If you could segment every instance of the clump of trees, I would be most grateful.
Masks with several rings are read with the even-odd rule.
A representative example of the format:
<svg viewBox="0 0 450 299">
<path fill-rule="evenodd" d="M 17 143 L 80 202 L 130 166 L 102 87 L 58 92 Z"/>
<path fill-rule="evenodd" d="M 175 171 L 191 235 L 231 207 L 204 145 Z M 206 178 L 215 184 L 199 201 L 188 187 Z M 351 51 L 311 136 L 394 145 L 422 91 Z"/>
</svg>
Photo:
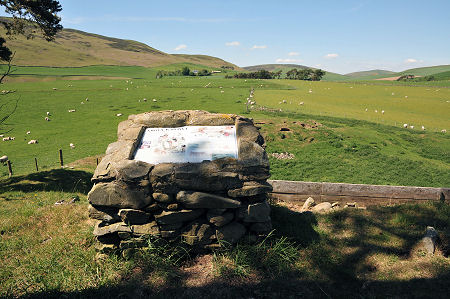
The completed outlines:
<svg viewBox="0 0 450 299">
<path fill-rule="evenodd" d="M 298 70 L 294 68 L 286 72 L 285 79 L 301 80 L 312 81 L 320 81 L 326 72 L 320 69 L 315 69 L 315 70 L 307 68 Z M 237 73 L 233 76 L 226 75 L 226 78 L 253 79 L 280 79 L 282 75 L 282 71 L 280 70 L 276 72 L 271 72 L 264 70 L 260 70 L 255 72 L 241 73 Z"/>
<path fill-rule="evenodd" d="M 161 70 L 157 72 L 156 77 L 157 78 L 161 78 L 165 76 L 207 76 L 212 75 L 210 71 L 206 69 L 204 69 L 197 71 L 198 70 L 191 71 L 189 67 L 185 66 L 180 70 L 171 71 L 167 71 Z"/>
</svg>

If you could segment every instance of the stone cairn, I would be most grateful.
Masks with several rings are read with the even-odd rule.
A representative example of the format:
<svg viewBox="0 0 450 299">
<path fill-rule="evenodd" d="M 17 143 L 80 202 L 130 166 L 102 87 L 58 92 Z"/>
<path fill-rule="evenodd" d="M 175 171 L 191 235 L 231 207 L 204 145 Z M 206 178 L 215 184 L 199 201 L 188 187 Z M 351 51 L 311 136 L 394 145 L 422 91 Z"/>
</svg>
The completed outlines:
<svg viewBox="0 0 450 299">
<path fill-rule="evenodd" d="M 131 116 L 118 125 L 118 140 L 107 147 L 106 154 L 97 167 L 92 180 L 95 184 L 88 195 L 89 204 L 89 217 L 97 221 L 93 232 L 98 241 L 97 248 L 100 253 L 108 253 L 119 249 L 124 255 L 127 250 L 148 246 L 148 238 L 161 238 L 170 241 L 182 240 L 196 248 L 216 248 L 226 244 L 233 244 L 243 237 L 248 236 L 251 241 L 269 233 L 272 229 L 267 193 L 272 191 L 272 186 L 265 181 L 269 178 L 269 162 L 264 147 L 264 140 L 250 118 L 227 114 L 215 114 L 204 111 L 172 111 L 150 112 Z M 163 163 L 154 165 L 133 159 L 135 151 L 146 128 L 156 128 L 190 126 L 225 126 L 235 125 L 238 145 L 238 159 L 225 158 L 197 163 Z"/>
</svg>

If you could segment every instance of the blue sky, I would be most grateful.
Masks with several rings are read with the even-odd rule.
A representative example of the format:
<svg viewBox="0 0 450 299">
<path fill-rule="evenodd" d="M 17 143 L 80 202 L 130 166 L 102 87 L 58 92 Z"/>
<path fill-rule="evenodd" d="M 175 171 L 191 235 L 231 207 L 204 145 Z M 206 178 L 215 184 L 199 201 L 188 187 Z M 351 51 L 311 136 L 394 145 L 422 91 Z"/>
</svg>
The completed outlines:
<svg viewBox="0 0 450 299">
<path fill-rule="evenodd" d="M 308 1 L 249 1 L 241 0 L 213 1 L 165 1 L 61 0 L 63 10 L 61 14 L 63 26 L 113 37 L 136 40 L 168 53 L 204 54 L 216 56 L 241 66 L 272 63 L 296 63 L 341 73 L 373 69 L 387 69 L 397 71 L 415 67 L 445 64 L 450 64 L 450 0 L 410 1 L 390 0 L 326 1 L 322 0 Z"/>
</svg>

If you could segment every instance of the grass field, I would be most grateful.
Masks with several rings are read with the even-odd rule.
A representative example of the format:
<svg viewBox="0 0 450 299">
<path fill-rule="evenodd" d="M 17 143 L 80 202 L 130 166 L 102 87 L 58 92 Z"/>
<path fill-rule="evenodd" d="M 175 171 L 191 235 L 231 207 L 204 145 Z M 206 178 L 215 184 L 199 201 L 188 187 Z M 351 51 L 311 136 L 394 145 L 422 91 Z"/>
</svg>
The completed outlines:
<svg viewBox="0 0 450 299">
<path fill-rule="evenodd" d="M 271 216 L 275 230 L 268 239 L 253 245 L 243 242 L 228 251 L 217 251 L 197 255 L 182 244 L 174 245 L 153 243 L 149 250 L 128 258 L 111 255 L 98 261 L 95 256 L 93 226 L 87 215 L 87 193 L 91 185 L 90 179 L 94 165 L 90 159 L 90 164 L 77 164 L 77 170 L 54 169 L 0 181 L 0 258 L 2 262 L 0 269 L 0 297 L 61 298 L 135 298 L 139 297 L 166 298 L 279 298 L 283 297 L 334 298 L 360 297 L 365 298 L 393 297 L 398 298 L 423 298 L 432 293 L 434 298 L 445 298 L 450 291 L 448 282 L 450 270 L 449 252 L 450 246 L 450 205 L 434 202 L 388 207 L 371 207 L 366 210 L 352 209 L 341 210 L 324 215 L 298 212 L 299 206 L 272 203 Z M 427 255 L 420 247 L 420 240 L 427 225 L 434 225 L 442 240 L 434 256 Z M 81 200 L 73 204 L 53 205 L 58 200 L 68 201 L 77 195 Z"/>
<path fill-rule="evenodd" d="M 430 202 L 398 206 L 340 210 L 322 216 L 299 212 L 299 206 L 273 202 L 271 216 L 275 231 L 265 240 L 252 245 L 244 241 L 230 250 L 196 254 L 183 244 L 174 246 L 153 242 L 149 250 L 128 258 L 111 255 L 101 260 L 96 259 L 92 224 L 87 215 L 87 197 L 96 160 L 116 138 L 117 124 L 130 114 L 163 109 L 203 109 L 213 112 L 236 113 L 254 118 L 266 140 L 273 179 L 446 187 L 450 186 L 450 136 L 439 131 L 449 127 L 449 90 L 444 88 L 372 85 L 349 83 L 225 79 L 221 76 L 153 78 L 157 70 L 138 67 L 93 66 L 77 68 L 19 67 L 13 81 L 3 85 L 2 90 L 17 90 L 1 96 L 2 103 L 9 101 L 8 109 L 18 99 L 18 108 L 1 131 L 12 130 L 5 135 L 17 137 L 14 141 L 0 141 L 0 155 L 8 154 L 16 174 L 8 180 L 6 167 L 0 167 L 0 297 L 62 298 L 134 297 L 177 298 L 251 298 L 309 297 L 328 298 L 426 297 L 445 298 L 449 292 L 450 209 L 448 203 Z M 442 238 L 435 256 L 428 256 L 418 245 L 427 225 L 435 226 Z M 256 109 L 246 112 L 245 104 L 251 88 L 255 88 Z M 293 155 L 292 160 L 278 160 L 270 154 L 287 152 Z M 63 149 L 65 165 L 72 168 L 59 169 L 58 149 Z M 72 204 L 54 205 L 59 200 L 68 201 L 75 197 L 81 200 Z M 416 127 L 406 130 L 400 126 L 406 121 Z M 40 170 L 34 171 L 34 157 L 38 159 Z M 13 82 L 21 78 L 33 79 L 31 82 Z M 38 139 L 38 144 L 26 144 L 30 139 Z M 51 121 L 44 121 L 48 110 Z M 181 64 L 169 66 L 177 70 Z M 92 80 L 81 80 L 86 75 Z"/>
<path fill-rule="evenodd" d="M 368 85 L 347 83 L 290 81 L 286 80 L 249 80 L 225 79 L 221 76 L 201 77 L 166 77 L 162 79 L 154 79 L 155 70 L 138 67 L 94 66 L 77 68 L 19 68 L 16 75 L 27 74 L 39 81 L 42 76 L 56 81 L 12 82 L 3 85 L 3 90 L 18 90 L 2 97 L 12 102 L 18 99 L 18 109 L 8 121 L 7 129 L 13 130 L 5 135 L 17 137 L 14 141 L 0 142 L 1 153 L 9 156 L 16 174 L 25 174 L 34 170 L 34 157 L 38 159 L 39 167 L 44 170 L 59 167 L 58 150 L 63 149 L 64 159 L 67 163 L 87 157 L 101 155 L 108 144 L 116 139 L 116 125 L 130 114 L 153 110 L 174 109 L 201 109 L 219 112 L 244 114 L 246 99 L 251 88 L 255 88 L 255 98 L 258 105 L 263 105 L 283 112 L 252 111 L 247 115 L 260 122 L 265 122 L 261 126 L 266 139 L 268 153 L 289 152 L 295 155 L 294 160 L 279 160 L 271 158 L 273 179 L 283 179 L 399 185 L 450 186 L 450 136 L 439 131 L 449 128 L 450 90 L 443 88 Z M 99 80 L 66 80 L 64 76 L 82 76 L 90 76 L 138 78 L 143 79 Z M 304 128 L 292 122 L 319 122 L 318 128 Z M 402 129 L 403 122 L 414 125 L 415 129 Z M 3 178 L 7 175 L 7 167 L 0 167 L 0 174 Z M 287 125 L 291 131 L 282 133 L 278 130 Z M 51 114 L 49 123 L 44 119 L 48 110 Z M 37 139 L 40 143 L 28 145 L 30 139 Z M 74 150 L 69 147 L 70 142 L 76 145 Z M 69 113 L 68 109 L 76 109 L 75 113 Z M 427 131 L 419 130 L 423 124 Z M 287 104 L 278 104 L 285 99 Z M 172 65 L 176 69 L 181 65 Z"/>
</svg>

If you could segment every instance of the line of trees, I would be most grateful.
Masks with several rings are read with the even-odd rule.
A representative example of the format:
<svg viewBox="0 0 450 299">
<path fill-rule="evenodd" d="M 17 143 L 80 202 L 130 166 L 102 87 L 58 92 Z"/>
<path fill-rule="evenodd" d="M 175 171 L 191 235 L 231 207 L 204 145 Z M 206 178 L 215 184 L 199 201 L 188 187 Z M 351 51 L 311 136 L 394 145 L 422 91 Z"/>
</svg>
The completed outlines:
<svg viewBox="0 0 450 299">
<path fill-rule="evenodd" d="M 314 81 L 320 81 L 326 72 L 320 69 L 316 69 L 314 70 L 309 68 L 296 70 L 298 69 L 294 68 L 286 72 L 285 79 L 301 80 Z M 276 72 L 270 72 L 266 70 L 258 70 L 260 71 L 245 73 L 237 73 L 232 76 L 228 75 L 227 74 L 226 78 L 253 79 L 280 79 L 282 76 L 282 71 L 280 70 Z"/>
<path fill-rule="evenodd" d="M 205 69 L 198 71 L 197 70 L 191 71 L 189 67 L 185 66 L 181 70 L 171 71 L 167 71 L 161 70 L 157 72 L 156 77 L 157 78 L 161 78 L 165 76 L 208 76 L 212 74 L 209 70 Z"/>
</svg>

